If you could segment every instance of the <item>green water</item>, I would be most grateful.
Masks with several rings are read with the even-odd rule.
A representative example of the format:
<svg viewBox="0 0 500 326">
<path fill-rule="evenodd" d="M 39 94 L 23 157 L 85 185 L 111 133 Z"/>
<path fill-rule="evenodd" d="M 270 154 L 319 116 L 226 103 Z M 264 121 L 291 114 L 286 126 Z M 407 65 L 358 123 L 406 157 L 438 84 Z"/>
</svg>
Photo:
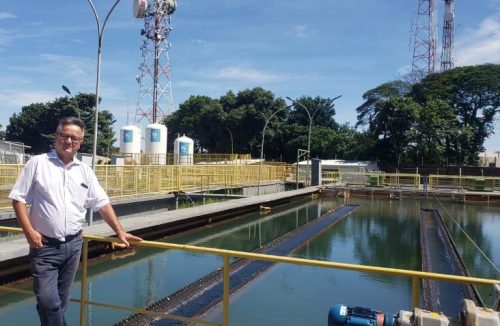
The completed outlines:
<svg viewBox="0 0 500 326">
<path fill-rule="evenodd" d="M 440 208 L 472 276 L 499 279 L 499 275 L 463 234 L 449 216 L 453 217 L 457 222 L 496 265 L 500 264 L 500 207 L 494 207 L 446 203 L 442 206 L 435 202 L 372 200 L 351 197 L 351 202 L 361 205 L 345 219 L 323 233 L 294 254 L 298 257 L 348 263 L 419 270 L 420 266 L 418 213 L 420 208 Z M 407 278 L 282 264 L 276 265 L 231 298 L 230 313 L 230 325 L 325 325 L 328 310 L 333 304 L 340 303 L 370 307 L 388 312 L 411 309 L 411 280 Z M 134 255 L 120 259 L 107 258 L 92 265 L 89 269 L 89 291 L 91 300 L 136 307 L 145 306 L 179 289 L 209 272 L 222 266 L 222 259 L 216 256 L 181 252 L 140 249 Z M 274 208 L 270 214 L 248 214 L 228 222 L 207 227 L 178 236 L 169 238 L 164 241 L 235 250 L 251 251 L 341 204 L 337 197 L 324 197 L 319 200 L 305 200 Z M 1 324 L 34 325 L 38 323 L 33 299 L 20 295 L 1 295 L 0 300 Z M 93 306 L 87 311 L 91 325 L 109 325 L 124 318 L 127 313 Z M 73 302 L 67 314 L 69 325 L 78 324 L 79 305 Z M 220 311 L 215 310 L 205 318 L 221 322 Z M 72 297 L 79 297 L 80 284 L 77 280 L 72 291 Z"/>
</svg>

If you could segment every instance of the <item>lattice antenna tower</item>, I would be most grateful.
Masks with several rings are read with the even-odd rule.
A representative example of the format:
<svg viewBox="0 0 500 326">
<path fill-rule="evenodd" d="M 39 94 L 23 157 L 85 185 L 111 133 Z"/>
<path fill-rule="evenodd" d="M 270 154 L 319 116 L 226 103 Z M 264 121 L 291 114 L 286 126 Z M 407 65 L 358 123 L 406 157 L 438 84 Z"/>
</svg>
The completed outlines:
<svg viewBox="0 0 500 326">
<path fill-rule="evenodd" d="M 454 0 L 445 0 L 445 8 L 443 26 L 442 46 L 441 59 L 441 71 L 449 70 L 454 68 L 454 54 L 453 56 L 454 48 Z"/>
<path fill-rule="evenodd" d="M 139 74 L 136 78 L 139 84 L 139 92 L 134 123 L 139 124 L 144 117 L 151 123 L 156 123 L 173 111 L 173 102 L 170 71 L 171 71 L 168 52 L 170 48 L 169 37 L 171 30 L 171 16 L 177 7 L 176 0 L 134 0 L 134 16 L 140 19 L 144 19 L 144 26 L 140 33 L 144 38 L 141 46 L 141 50 L 143 61 L 139 67 Z"/>
<path fill-rule="evenodd" d="M 411 73 L 413 81 L 417 81 L 435 72 L 436 60 L 437 27 L 436 4 L 436 0 L 418 0 L 418 6 L 414 31 L 412 69 Z"/>
</svg>

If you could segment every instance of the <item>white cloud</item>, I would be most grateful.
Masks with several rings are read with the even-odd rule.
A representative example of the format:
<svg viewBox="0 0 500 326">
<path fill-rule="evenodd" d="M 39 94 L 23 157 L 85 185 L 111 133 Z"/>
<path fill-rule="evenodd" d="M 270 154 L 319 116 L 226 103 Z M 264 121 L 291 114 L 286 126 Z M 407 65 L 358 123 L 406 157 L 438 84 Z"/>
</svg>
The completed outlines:
<svg viewBox="0 0 500 326">
<path fill-rule="evenodd" d="M 0 103 L 2 103 L 2 106 L 8 108 L 16 108 L 16 112 L 23 106 L 29 105 L 35 103 L 43 103 L 51 101 L 60 94 L 57 94 L 53 92 L 39 91 L 24 91 L 20 92 L 12 90 L 5 90 L 0 93 Z"/>
<path fill-rule="evenodd" d="M 277 81 L 282 80 L 283 76 L 272 74 L 254 69 L 249 68 L 245 68 L 232 66 L 223 68 L 213 74 L 216 79 L 222 79 L 238 81 L 257 83 L 265 83 Z"/>
<path fill-rule="evenodd" d="M 16 70 L 28 72 L 46 73 L 51 75 L 55 78 L 59 78 L 64 81 L 72 83 L 80 88 L 89 88 L 91 89 L 95 82 L 95 62 L 90 59 L 82 57 L 61 55 L 46 53 L 42 53 L 39 57 L 41 63 L 37 65 L 16 66 Z"/>
<path fill-rule="evenodd" d="M 401 67 L 397 70 L 396 75 L 398 77 L 402 77 L 408 75 L 412 70 L 412 66 L 409 64 Z"/>
<path fill-rule="evenodd" d="M 0 12 L 0 20 L 6 19 L 10 19 L 17 18 L 17 16 L 13 14 L 6 12 Z"/>
<path fill-rule="evenodd" d="M 190 44 L 202 45 L 206 43 L 206 41 L 202 39 L 189 39 L 182 42 L 184 42 Z"/>
<path fill-rule="evenodd" d="M 500 63 L 500 14 L 496 14 L 483 20 L 477 29 L 469 29 L 456 40 L 456 56 L 457 66 L 482 64 L 485 63 Z"/>
<path fill-rule="evenodd" d="M 318 30 L 312 29 L 308 26 L 303 24 L 297 24 L 299 25 L 295 25 L 290 28 L 286 30 L 285 34 L 292 37 L 299 38 L 307 38 L 312 36 L 318 34 Z"/>
<path fill-rule="evenodd" d="M 293 35 L 296 37 L 300 38 L 304 38 L 310 36 L 313 32 L 305 25 L 297 25 L 293 27 Z"/>
</svg>

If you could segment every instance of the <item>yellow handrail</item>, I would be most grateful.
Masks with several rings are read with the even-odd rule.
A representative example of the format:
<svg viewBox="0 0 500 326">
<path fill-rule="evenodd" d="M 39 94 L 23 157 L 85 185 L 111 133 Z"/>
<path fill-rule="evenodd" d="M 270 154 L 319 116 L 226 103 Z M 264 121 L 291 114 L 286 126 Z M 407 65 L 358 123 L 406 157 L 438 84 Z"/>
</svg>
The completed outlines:
<svg viewBox="0 0 500 326">
<path fill-rule="evenodd" d="M 237 165 L 233 164 L 223 165 L 206 165 L 185 166 L 175 165 L 97 165 L 95 173 L 98 179 L 110 198 L 115 199 L 121 198 L 163 195 L 175 192 L 202 191 L 220 189 L 238 188 L 244 186 L 254 186 L 258 184 L 259 165 Z M 0 209 L 11 209 L 11 202 L 7 197 L 16 181 L 20 172 L 22 165 L 0 165 Z M 290 174 L 286 164 L 262 164 L 261 182 L 284 182 Z"/>
<path fill-rule="evenodd" d="M 279 256 L 239 251 L 160 242 L 152 241 L 131 241 L 131 245 L 142 247 L 180 250 L 199 253 L 214 254 L 224 257 L 223 282 L 223 326 L 229 325 L 229 265 L 230 257 L 236 257 L 254 260 L 260 260 L 279 263 L 285 263 L 327 268 L 341 269 L 354 271 L 412 277 L 412 303 L 414 307 L 418 307 L 420 302 L 420 283 L 421 279 L 429 279 L 486 285 L 500 284 L 500 280 L 488 279 L 444 274 L 391 268 L 344 263 L 313 260 L 300 258 Z M 81 300 L 80 319 L 81 325 L 84 325 L 85 318 L 84 313 L 86 304 L 91 304 L 105 306 L 118 309 L 150 314 L 147 310 L 111 305 L 104 303 L 87 301 L 85 289 L 87 280 L 88 241 L 97 241 L 113 243 L 118 242 L 117 238 L 83 234 L 84 241 L 83 245 L 82 258 Z M 23 229 L 10 227 L 0 227 L 0 232 L 9 232 L 20 233 Z M 154 315 L 172 319 L 186 321 L 184 317 L 174 316 L 155 312 Z M 212 325 L 216 325 L 205 321 L 190 319 L 187 321 L 202 323 Z"/>
</svg>

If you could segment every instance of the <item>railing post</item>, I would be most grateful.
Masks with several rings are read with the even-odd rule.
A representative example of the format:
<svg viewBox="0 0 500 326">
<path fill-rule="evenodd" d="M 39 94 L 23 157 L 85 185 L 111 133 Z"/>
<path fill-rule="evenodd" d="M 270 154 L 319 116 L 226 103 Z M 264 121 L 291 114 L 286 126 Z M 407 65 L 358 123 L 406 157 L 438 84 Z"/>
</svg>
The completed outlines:
<svg viewBox="0 0 500 326">
<path fill-rule="evenodd" d="M 418 308 L 420 304 L 420 278 L 416 276 L 413 276 L 412 279 L 412 304 L 413 308 Z"/>
<path fill-rule="evenodd" d="M 138 180 L 139 180 L 138 176 L 139 172 L 139 169 L 136 165 L 134 168 L 134 195 L 137 196 L 138 186 Z"/>
<path fill-rule="evenodd" d="M 224 259 L 223 280 L 223 324 L 224 326 L 228 326 L 229 324 L 229 290 L 230 292 L 229 283 L 229 257 L 228 255 L 224 255 Z"/>
<path fill-rule="evenodd" d="M 120 178 L 120 196 L 123 196 L 123 185 L 124 187 L 123 181 L 124 175 L 126 172 L 126 168 L 124 165 L 122 171 L 121 169 Z"/>
<path fill-rule="evenodd" d="M 180 185 L 181 170 L 180 166 L 175 166 L 176 171 L 175 175 L 176 173 L 176 189 L 177 187 L 176 191 L 180 191 L 181 186 Z"/>
<path fill-rule="evenodd" d="M 105 165 L 105 191 L 107 192 L 109 188 L 108 181 L 108 173 L 109 165 Z"/>
<path fill-rule="evenodd" d="M 82 266 L 81 283 L 81 287 L 80 310 L 80 326 L 84 326 L 85 322 L 86 300 L 87 275 L 88 261 L 88 244 L 89 240 L 87 240 L 84 236 L 83 240 L 82 257 Z"/>
</svg>

